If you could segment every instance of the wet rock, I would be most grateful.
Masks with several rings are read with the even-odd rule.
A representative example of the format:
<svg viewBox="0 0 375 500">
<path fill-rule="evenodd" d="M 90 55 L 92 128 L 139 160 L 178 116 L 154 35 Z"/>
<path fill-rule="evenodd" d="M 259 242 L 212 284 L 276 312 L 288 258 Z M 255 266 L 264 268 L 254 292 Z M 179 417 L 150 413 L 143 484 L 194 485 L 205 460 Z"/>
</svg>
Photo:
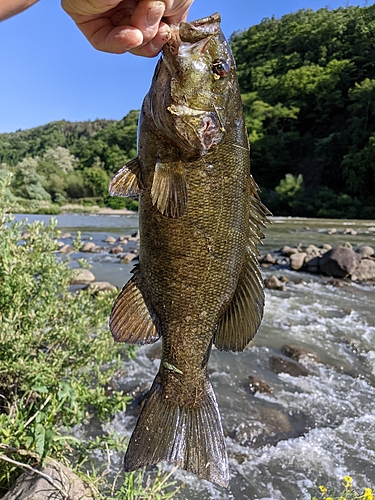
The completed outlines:
<svg viewBox="0 0 375 500">
<path fill-rule="evenodd" d="M 273 372 L 277 374 L 282 373 L 286 373 L 294 377 L 303 376 L 307 376 L 309 373 L 302 365 L 295 361 L 291 359 L 275 355 L 270 358 L 269 362 L 270 368 Z"/>
<path fill-rule="evenodd" d="M 318 256 L 320 256 L 322 252 L 321 251 L 317 246 L 310 244 L 312 245 L 308 245 L 305 249 L 305 252 L 310 258 Z"/>
<path fill-rule="evenodd" d="M 72 246 L 67 244 L 63 244 L 63 246 L 59 248 L 59 252 L 67 254 L 70 254 L 75 252 L 75 250 Z"/>
<path fill-rule="evenodd" d="M 337 287 L 343 287 L 348 286 L 351 284 L 341 279 L 333 278 L 331 278 L 327 280 L 326 284 L 328 284 Z"/>
<path fill-rule="evenodd" d="M 288 283 L 291 281 L 285 276 L 283 275 L 279 277 L 280 282 L 284 283 Z"/>
<path fill-rule="evenodd" d="M 128 243 L 128 238 L 129 240 L 130 235 L 124 235 L 119 237 L 119 242 L 120 242 L 125 245 L 126 244 Z"/>
<path fill-rule="evenodd" d="M 95 275 L 90 271 L 86 269 L 78 269 L 74 270 L 74 276 L 70 283 L 73 284 L 87 284 L 95 281 Z"/>
<path fill-rule="evenodd" d="M 62 464 L 55 461 L 49 460 L 41 472 L 51 478 L 54 484 L 35 472 L 24 472 L 16 481 L 11 490 L 2 497 L 3 500 L 60 500 L 67 499 L 94 500 L 92 492 L 76 474 Z M 62 495 L 61 491 L 65 492 Z"/>
<path fill-rule="evenodd" d="M 274 290 L 285 291 L 286 288 L 284 283 L 283 283 L 274 275 L 273 275 L 263 281 L 266 288 Z"/>
<path fill-rule="evenodd" d="M 104 242 L 112 245 L 112 244 L 116 243 L 117 239 L 112 236 L 108 236 L 105 240 L 103 240 Z"/>
<path fill-rule="evenodd" d="M 285 245 L 287 246 L 283 246 L 280 250 L 280 253 L 283 255 L 290 257 L 292 255 L 296 253 L 298 253 L 298 249 L 294 247 L 292 247 Z"/>
<path fill-rule="evenodd" d="M 307 272 L 314 273 L 318 273 L 320 272 L 320 268 L 319 263 L 321 257 L 318 256 L 310 258 L 306 257 L 305 261 L 304 268 Z"/>
<path fill-rule="evenodd" d="M 231 434 L 233 439 L 242 445 L 257 448 L 267 445 L 276 445 L 279 441 L 299 437 L 309 431 L 313 426 L 313 420 L 301 412 L 291 415 L 285 414 L 282 410 L 265 405 L 257 408 L 257 421 L 241 422 Z"/>
<path fill-rule="evenodd" d="M 124 252 L 123 246 L 119 245 L 118 246 L 111 248 L 109 252 L 111 254 L 115 254 L 113 255 L 119 254 Z"/>
<path fill-rule="evenodd" d="M 140 239 L 140 232 L 138 231 L 134 233 L 129 237 L 128 238 L 129 241 L 139 241 Z"/>
<path fill-rule="evenodd" d="M 375 280 L 375 260 L 366 259 L 362 259 L 354 271 L 351 277 L 353 281 L 366 281 Z"/>
<path fill-rule="evenodd" d="M 327 234 L 330 235 L 335 234 L 337 233 L 337 229 L 336 228 L 332 228 L 328 230 L 327 229 Z"/>
<path fill-rule="evenodd" d="M 358 231 L 353 228 L 346 228 L 343 232 L 344 235 L 357 235 Z"/>
<path fill-rule="evenodd" d="M 317 353 L 310 349 L 304 346 L 297 344 L 291 344 L 282 346 L 281 352 L 286 356 L 298 362 L 303 359 L 312 361 L 316 362 L 320 362 Z"/>
<path fill-rule="evenodd" d="M 87 290 L 88 290 L 94 293 L 102 292 L 107 291 L 116 291 L 119 289 L 115 286 L 110 283 L 105 281 L 94 281 L 82 289 Z"/>
<path fill-rule="evenodd" d="M 63 233 L 65 234 L 61 235 L 60 239 L 72 239 L 72 237 L 71 233 Z"/>
<path fill-rule="evenodd" d="M 305 252 L 297 252 L 299 253 L 292 254 L 290 257 L 290 266 L 292 270 L 299 270 L 303 267 L 305 259 L 307 255 Z"/>
<path fill-rule="evenodd" d="M 324 244 L 323 245 L 322 243 L 321 248 L 324 252 L 325 253 L 327 251 L 331 250 L 333 248 L 332 245 L 331 245 L 327 243 Z"/>
<path fill-rule="evenodd" d="M 345 344 L 356 353 L 363 352 L 363 349 L 361 349 L 361 343 L 358 339 L 352 338 L 348 338 L 344 340 Z"/>
<path fill-rule="evenodd" d="M 137 256 L 137 255 L 131 252 L 130 252 L 125 255 L 125 256 L 121 258 L 120 263 L 125 264 L 127 264 L 133 261 Z"/>
<path fill-rule="evenodd" d="M 96 248 L 96 247 L 95 243 L 91 242 L 86 242 L 88 243 L 84 243 L 80 249 L 81 252 L 93 252 Z"/>
<path fill-rule="evenodd" d="M 356 252 L 357 253 L 361 256 L 362 259 L 365 259 L 374 255 L 375 254 L 375 250 L 370 246 L 364 245 L 366 246 L 362 246 L 357 249 Z"/>
<path fill-rule="evenodd" d="M 258 259 L 259 263 L 264 264 L 275 264 L 275 260 L 274 256 L 270 253 L 269 253 L 261 255 Z"/>
<path fill-rule="evenodd" d="M 127 414 L 130 414 L 134 416 L 138 416 L 143 406 L 145 400 L 150 388 L 150 384 L 146 382 L 142 382 L 135 384 L 132 382 L 133 385 L 129 385 L 121 386 L 119 389 L 123 391 L 124 395 L 131 396 L 131 401 L 129 405 L 127 405 L 126 410 Z"/>
<path fill-rule="evenodd" d="M 162 344 L 160 341 L 156 343 L 149 347 L 146 353 L 147 357 L 152 361 L 154 361 L 156 359 L 161 359 L 162 353 Z"/>
<path fill-rule="evenodd" d="M 290 265 L 290 258 L 286 257 L 280 257 L 282 258 L 277 258 L 275 263 L 279 266 L 289 267 Z"/>
<path fill-rule="evenodd" d="M 272 394 L 274 390 L 271 386 L 264 381 L 254 376 L 250 375 L 248 378 L 248 382 L 246 382 L 246 386 L 250 391 L 253 394 L 258 393 L 256 392 Z"/>
<path fill-rule="evenodd" d="M 320 260 L 319 263 L 320 270 L 324 273 L 330 276 L 341 278 L 352 274 L 358 265 L 361 257 L 351 249 L 340 246 L 334 248 L 323 255 Z"/>
</svg>

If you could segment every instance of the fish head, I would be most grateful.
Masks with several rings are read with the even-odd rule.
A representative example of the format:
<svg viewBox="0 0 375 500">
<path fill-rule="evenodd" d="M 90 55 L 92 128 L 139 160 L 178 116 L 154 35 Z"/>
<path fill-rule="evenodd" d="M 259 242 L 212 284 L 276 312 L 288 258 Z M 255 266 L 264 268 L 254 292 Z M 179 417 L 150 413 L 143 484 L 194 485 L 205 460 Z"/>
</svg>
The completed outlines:
<svg viewBox="0 0 375 500">
<path fill-rule="evenodd" d="M 227 104 L 238 87 L 234 60 L 229 46 L 220 28 L 220 14 L 216 14 L 190 23 L 186 22 L 171 26 L 171 38 L 164 46 L 161 59 L 156 70 L 150 93 L 151 114 L 158 129 L 183 149 L 203 154 L 222 141 L 225 135 L 228 118 Z"/>
</svg>

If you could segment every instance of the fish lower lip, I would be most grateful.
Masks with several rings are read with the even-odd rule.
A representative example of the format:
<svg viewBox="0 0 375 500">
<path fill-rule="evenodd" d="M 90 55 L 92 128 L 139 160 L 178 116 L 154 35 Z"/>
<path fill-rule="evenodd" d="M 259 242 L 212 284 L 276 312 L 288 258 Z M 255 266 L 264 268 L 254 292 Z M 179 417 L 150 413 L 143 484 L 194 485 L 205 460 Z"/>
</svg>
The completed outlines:
<svg viewBox="0 0 375 500">
<path fill-rule="evenodd" d="M 191 108 L 187 106 L 183 105 L 177 105 L 173 104 L 169 106 L 168 105 L 167 109 L 170 113 L 175 115 L 178 116 L 198 116 L 214 110 L 202 110 Z"/>
</svg>

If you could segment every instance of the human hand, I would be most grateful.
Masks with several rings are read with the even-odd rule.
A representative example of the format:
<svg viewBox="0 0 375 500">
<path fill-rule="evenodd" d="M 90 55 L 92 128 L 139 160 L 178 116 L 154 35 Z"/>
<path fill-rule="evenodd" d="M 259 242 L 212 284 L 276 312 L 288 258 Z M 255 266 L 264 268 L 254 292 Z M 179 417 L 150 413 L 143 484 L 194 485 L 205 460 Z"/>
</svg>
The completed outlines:
<svg viewBox="0 0 375 500">
<path fill-rule="evenodd" d="M 75 22 L 78 27 L 95 48 L 104 52 L 119 53 L 130 52 L 136 55 L 148 57 L 156 56 L 170 36 L 169 24 L 182 22 L 186 20 L 188 11 L 194 0 L 121 0 L 62 0 L 62 7 Z"/>
</svg>

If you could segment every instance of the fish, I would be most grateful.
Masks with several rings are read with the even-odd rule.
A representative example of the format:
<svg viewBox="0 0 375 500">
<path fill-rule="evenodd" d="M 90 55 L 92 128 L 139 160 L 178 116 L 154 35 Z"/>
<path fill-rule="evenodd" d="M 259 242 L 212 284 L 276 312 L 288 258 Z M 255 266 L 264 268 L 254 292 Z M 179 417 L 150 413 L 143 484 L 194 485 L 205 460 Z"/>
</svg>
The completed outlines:
<svg viewBox="0 0 375 500">
<path fill-rule="evenodd" d="M 137 157 L 119 170 L 110 183 L 109 194 L 120 196 L 139 196 L 139 222 L 140 238 L 139 261 L 132 271 L 132 276 L 115 301 L 110 318 L 110 328 L 115 341 L 133 344 L 150 344 L 162 338 L 162 353 L 160 366 L 129 442 L 124 461 L 125 471 L 131 471 L 163 461 L 171 462 L 203 479 L 227 488 L 230 475 L 224 434 L 217 402 L 208 374 L 208 361 L 213 346 L 222 351 L 243 351 L 254 337 L 262 320 L 264 305 L 264 286 L 257 255 L 269 213 L 260 200 L 257 186 L 250 173 L 250 150 L 233 55 L 220 27 L 220 13 L 202 19 L 171 26 L 171 38 L 164 46 L 154 74 L 150 89 L 143 102 L 139 120 Z"/>
</svg>

